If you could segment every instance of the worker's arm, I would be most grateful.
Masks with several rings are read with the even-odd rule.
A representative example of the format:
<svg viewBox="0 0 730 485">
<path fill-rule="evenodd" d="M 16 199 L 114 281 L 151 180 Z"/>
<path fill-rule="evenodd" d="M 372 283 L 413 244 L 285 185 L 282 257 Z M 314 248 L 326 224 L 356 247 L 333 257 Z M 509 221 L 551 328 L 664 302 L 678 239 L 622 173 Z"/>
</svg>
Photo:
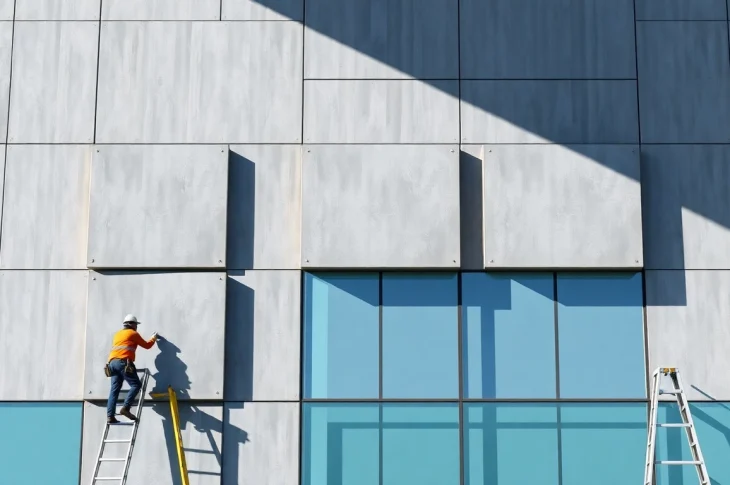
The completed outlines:
<svg viewBox="0 0 730 485">
<path fill-rule="evenodd" d="M 149 340 L 147 340 L 143 339 L 139 333 L 135 333 L 132 338 L 136 344 L 146 349 L 150 349 L 155 343 L 157 339 L 157 338 L 158 337 L 154 336 Z"/>
</svg>

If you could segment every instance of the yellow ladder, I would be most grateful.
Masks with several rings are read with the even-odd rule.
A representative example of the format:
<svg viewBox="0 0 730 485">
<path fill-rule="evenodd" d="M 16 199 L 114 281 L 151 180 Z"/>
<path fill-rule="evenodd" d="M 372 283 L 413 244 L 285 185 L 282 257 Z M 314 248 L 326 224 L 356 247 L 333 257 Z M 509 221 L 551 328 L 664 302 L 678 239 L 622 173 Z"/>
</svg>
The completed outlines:
<svg viewBox="0 0 730 485">
<path fill-rule="evenodd" d="M 189 485 L 189 480 L 182 439 L 180 428 L 180 421 L 178 405 L 176 394 L 174 390 L 171 386 L 168 386 L 168 394 L 171 414 L 174 431 L 181 478 L 182 485 Z M 164 397 L 165 393 L 151 393 L 151 397 L 156 398 Z"/>
</svg>

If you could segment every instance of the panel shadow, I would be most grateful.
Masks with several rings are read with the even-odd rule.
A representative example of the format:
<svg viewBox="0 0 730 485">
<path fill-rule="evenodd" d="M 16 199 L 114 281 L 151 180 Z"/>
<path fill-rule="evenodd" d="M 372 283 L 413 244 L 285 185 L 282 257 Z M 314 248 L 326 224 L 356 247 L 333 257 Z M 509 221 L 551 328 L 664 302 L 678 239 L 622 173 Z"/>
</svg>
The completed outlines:
<svg viewBox="0 0 730 485">
<path fill-rule="evenodd" d="M 225 361 L 225 399 L 239 401 L 254 401 L 254 384 L 254 340 L 255 330 L 254 303 L 255 290 L 234 278 L 229 278 L 227 287 Z M 229 276 L 243 276 L 245 271 L 230 271 Z"/>
<path fill-rule="evenodd" d="M 227 264 L 229 268 L 250 269 L 254 267 L 254 249 L 255 227 L 256 195 L 255 162 L 237 153 L 231 151 L 229 159 L 228 216 Z"/>
<path fill-rule="evenodd" d="M 460 191 L 461 265 L 462 269 L 471 269 L 475 270 L 484 268 L 483 211 L 483 176 L 482 161 L 479 157 L 460 151 Z"/>
</svg>

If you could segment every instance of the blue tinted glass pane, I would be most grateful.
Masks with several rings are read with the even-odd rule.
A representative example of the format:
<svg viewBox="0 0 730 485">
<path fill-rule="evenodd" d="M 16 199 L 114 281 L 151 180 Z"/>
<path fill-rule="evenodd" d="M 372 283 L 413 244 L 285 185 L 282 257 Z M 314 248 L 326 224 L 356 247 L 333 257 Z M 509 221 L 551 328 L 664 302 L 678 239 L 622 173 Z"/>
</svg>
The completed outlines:
<svg viewBox="0 0 730 485">
<path fill-rule="evenodd" d="M 643 403 L 582 403 L 580 404 L 560 404 L 560 413 L 562 453 L 562 485 L 609 485 L 642 483 L 646 454 L 647 430 L 647 406 Z"/>
<path fill-rule="evenodd" d="M 309 398 L 377 398 L 379 393 L 379 278 L 378 273 L 360 274 L 324 274 L 316 275 L 305 273 L 304 358 L 304 397 Z"/>
<path fill-rule="evenodd" d="M 383 398 L 458 398 L 458 333 L 457 276 L 453 274 L 384 274 L 383 279 Z"/>
<path fill-rule="evenodd" d="M 559 274 L 557 292 L 558 310 L 560 398 L 646 398 L 646 377 L 645 372 L 642 280 L 641 273 L 615 274 Z"/>
<path fill-rule="evenodd" d="M 373 485 L 378 483 L 380 463 L 379 458 L 379 413 L 379 404 L 305 404 L 303 406 L 302 439 L 302 485 Z"/>
<path fill-rule="evenodd" d="M 459 485 L 460 479 L 459 432 L 459 411 L 458 404 L 383 404 L 383 449 L 382 453 L 383 477 L 382 485 L 430 484 L 449 485 Z"/>
<path fill-rule="evenodd" d="M 553 274 L 503 274 L 463 273 L 462 277 L 463 345 L 462 351 L 465 398 L 556 398 L 555 326 L 554 321 Z"/>
<path fill-rule="evenodd" d="M 0 484 L 25 485 L 53 484 L 58 485 L 78 485 L 82 424 L 82 403 L 0 403 Z"/>
<path fill-rule="evenodd" d="M 464 403 L 465 424 L 464 435 L 464 452 L 465 456 L 464 471 L 466 485 L 523 485 L 528 484 L 559 485 L 558 459 L 557 404 L 534 404 L 513 403 Z"/>
</svg>

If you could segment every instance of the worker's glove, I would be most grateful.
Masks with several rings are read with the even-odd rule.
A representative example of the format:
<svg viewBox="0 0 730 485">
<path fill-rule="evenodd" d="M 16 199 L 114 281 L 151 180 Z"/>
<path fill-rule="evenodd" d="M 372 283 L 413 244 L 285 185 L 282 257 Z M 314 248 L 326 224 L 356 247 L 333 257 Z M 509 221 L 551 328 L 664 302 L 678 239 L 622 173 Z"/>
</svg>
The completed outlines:
<svg viewBox="0 0 730 485">
<path fill-rule="evenodd" d="M 156 332 L 154 332 L 152 336 L 152 338 L 159 339 L 160 339 L 160 335 Z"/>
</svg>

